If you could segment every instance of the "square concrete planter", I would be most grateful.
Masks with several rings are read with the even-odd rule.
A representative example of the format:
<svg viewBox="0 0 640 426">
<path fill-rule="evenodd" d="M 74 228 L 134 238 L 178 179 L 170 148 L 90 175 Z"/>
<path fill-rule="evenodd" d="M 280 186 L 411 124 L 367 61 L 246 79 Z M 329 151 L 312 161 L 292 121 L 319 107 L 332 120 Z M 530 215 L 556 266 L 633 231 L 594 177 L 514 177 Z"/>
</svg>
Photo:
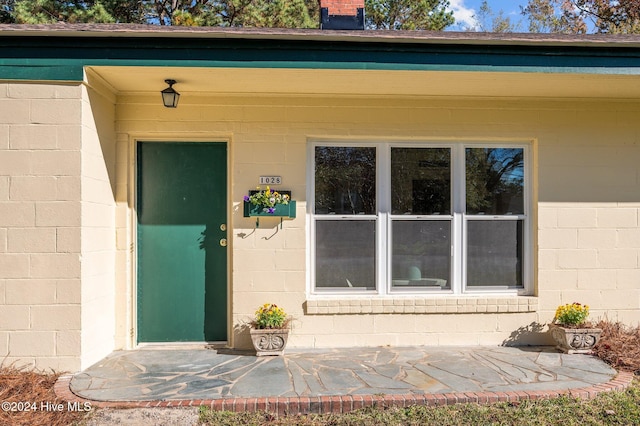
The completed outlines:
<svg viewBox="0 0 640 426">
<path fill-rule="evenodd" d="M 568 354 L 590 354 L 600 337 L 602 330 L 597 328 L 568 328 L 555 324 L 549 324 L 550 331 L 553 338 L 556 343 L 556 348 Z"/>
<path fill-rule="evenodd" d="M 256 356 L 282 355 L 288 340 L 289 330 L 287 329 L 252 329 L 250 331 L 252 342 L 256 351 Z"/>
</svg>

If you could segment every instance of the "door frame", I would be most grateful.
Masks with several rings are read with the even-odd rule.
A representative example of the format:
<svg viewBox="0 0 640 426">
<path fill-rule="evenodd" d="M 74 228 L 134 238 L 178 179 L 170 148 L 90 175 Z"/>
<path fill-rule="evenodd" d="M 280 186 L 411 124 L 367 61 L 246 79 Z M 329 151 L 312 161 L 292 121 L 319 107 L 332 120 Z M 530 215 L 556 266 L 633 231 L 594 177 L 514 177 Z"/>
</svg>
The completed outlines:
<svg viewBox="0 0 640 426">
<path fill-rule="evenodd" d="M 146 137 L 142 135 L 130 136 L 128 153 L 129 161 L 128 185 L 129 227 L 130 249 L 127 254 L 128 260 L 130 265 L 127 304 L 128 302 L 128 319 L 127 323 L 128 333 L 127 347 L 133 349 L 146 346 L 175 346 L 219 344 L 231 348 L 233 344 L 232 301 L 232 287 L 231 282 L 233 243 L 232 233 L 233 227 L 230 221 L 232 217 L 231 176 L 231 138 L 227 136 L 193 137 L 185 138 L 182 133 L 180 137 Z M 144 342 L 138 343 L 138 281 L 138 268 L 137 261 L 138 257 L 137 224 L 138 181 L 137 177 L 138 167 L 138 144 L 143 142 L 162 143 L 220 143 L 226 145 L 226 160 L 227 196 L 226 209 L 227 239 L 226 280 L 227 340 L 219 342 L 171 342 L 149 343 Z"/>
</svg>

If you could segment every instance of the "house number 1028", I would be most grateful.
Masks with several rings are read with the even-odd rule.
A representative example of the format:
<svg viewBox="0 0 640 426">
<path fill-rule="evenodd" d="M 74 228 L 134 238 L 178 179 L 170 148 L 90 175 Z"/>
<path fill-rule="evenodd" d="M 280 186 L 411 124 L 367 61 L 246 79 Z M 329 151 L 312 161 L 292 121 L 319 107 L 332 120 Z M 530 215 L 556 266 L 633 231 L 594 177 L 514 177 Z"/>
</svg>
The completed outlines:
<svg viewBox="0 0 640 426">
<path fill-rule="evenodd" d="M 283 179 L 279 176 L 260 176 L 259 181 L 260 184 L 264 185 L 277 184 L 281 184 Z"/>
</svg>

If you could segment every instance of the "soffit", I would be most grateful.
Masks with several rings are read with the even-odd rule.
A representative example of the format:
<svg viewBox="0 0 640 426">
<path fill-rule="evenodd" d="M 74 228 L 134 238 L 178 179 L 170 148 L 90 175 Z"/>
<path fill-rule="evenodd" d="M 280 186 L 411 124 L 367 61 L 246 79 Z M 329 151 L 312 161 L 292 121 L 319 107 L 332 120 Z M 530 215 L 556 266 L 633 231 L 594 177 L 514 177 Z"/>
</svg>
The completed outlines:
<svg viewBox="0 0 640 426">
<path fill-rule="evenodd" d="M 440 71 L 363 70 L 248 68 L 121 67 L 97 66 L 88 68 L 89 75 L 102 81 L 115 94 L 121 96 L 155 94 L 166 87 L 165 79 L 175 79 L 178 83 L 173 87 L 184 96 L 237 95 L 255 95 L 361 96 L 436 97 L 445 96 L 464 97 L 565 98 L 589 99 L 593 98 L 640 99 L 640 77 L 631 75 L 592 74 Z"/>
</svg>

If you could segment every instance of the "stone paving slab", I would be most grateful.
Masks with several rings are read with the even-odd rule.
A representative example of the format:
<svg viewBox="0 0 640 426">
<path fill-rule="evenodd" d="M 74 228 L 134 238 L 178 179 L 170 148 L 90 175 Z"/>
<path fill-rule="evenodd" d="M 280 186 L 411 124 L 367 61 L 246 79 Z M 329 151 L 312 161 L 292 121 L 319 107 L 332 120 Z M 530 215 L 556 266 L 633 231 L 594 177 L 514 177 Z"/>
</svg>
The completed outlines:
<svg viewBox="0 0 640 426">
<path fill-rule="evenodd" d="M 551 347 L 482 347 L 348 348 L 344 349 L 288 351 L 283 357 L 256 357 L 246 353 L 211 349 L 167 349 L 157 348 L 115 352 L 93 366 L 70 378 L 69 387 L 74 394 L 87 400 L 121 402 L 209 400 L 226 400 L 236 398 L 309 398 L 342 396 L 381 397 L 389 395 L 413 395 L 420 398 L 430 395 L 445 395 L 471 393 L 531 392 L 550 391 L 562 393 L 572 389 L 583 389 L 612 381 L 618 373 L 599 359 L 588 355 L 570 355 L 559 353 Z"/>
</svg>

